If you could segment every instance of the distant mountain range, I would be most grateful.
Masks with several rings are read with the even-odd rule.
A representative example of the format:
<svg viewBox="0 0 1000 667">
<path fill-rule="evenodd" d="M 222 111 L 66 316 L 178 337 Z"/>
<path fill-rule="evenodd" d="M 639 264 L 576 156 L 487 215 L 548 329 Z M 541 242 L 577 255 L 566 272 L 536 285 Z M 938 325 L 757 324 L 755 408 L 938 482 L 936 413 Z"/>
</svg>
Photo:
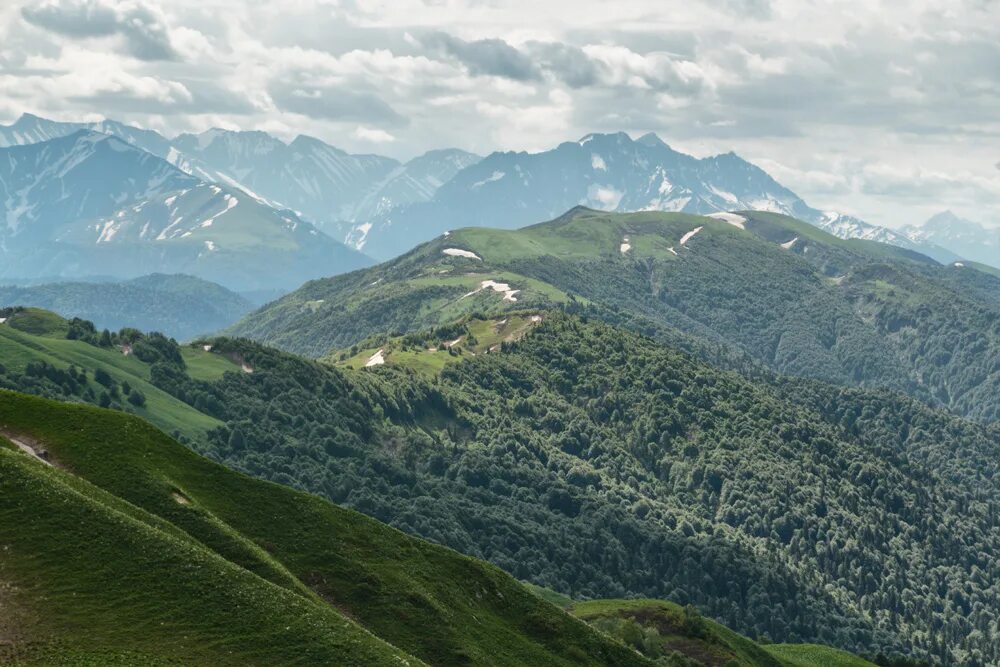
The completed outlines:
<svg viewBox="0 0 1000 667">
<path fill-rule="evenodd" d="M 944 211 L 932 217 L 920 226 L 911 225 L 903 228 L 901 232 L 914 241 L 929 242 L 952 250 L 963 258 L 983 263 L 1000 269 L 1000 227 L 988 228 L 980 224 L 960 217 L 950 211 Z"/>
<path fill-rule="evenodd" d="M 370 265 L 370 259 L 327 236 L 289 210 L 279 210 L 231 186 L 213 185 L 182 171 L 161 158 L 115 136 L 80 128 L 71 134 L 37 143 L 0 149 L 0 196 L 7 225 L 0 229 L 0 278 L 28 279 L 44 275 L 75 279 L 97 274 L 128 278 L 154 272 L 191 274 L 238 291 L 296 286 L 309 279 Z"/>
<path fill-rule="evenodd" d="M 539 153 L 494 153 L 458 173 L 453 179 L 441 187 L 430 200 L 391 209 L 363 223 L 366 233 L 365 252 L 378 259 L 387 259 L 450 229 L 472 226 L 512 229 L 553 218 L 576 205 L 616 212 L 657 211 L 705 214 L 742 210 L 754 210 L 785 214 L 808 222 L 839 237 L 877 240 L 920 252 L 946 264 L 959 258 L 955 253 L 926 240 L 912 238 L 837 212 L 818 211 L 755 165 L 731 153 L 699 159 L 674 150 L 653 133 L 634 140 L 625 133 L 588 135 L 579 141 L 560 144 L 557 148 Z"/>
<path fill-rule="evenodd" d="M 71 135 L 82 130 L 111 135 L 166 162 L 199 183 L 216 185 L 219 209 L 242 190 L 246 200 L 281 211 L 287 210 L 338 240 L 377 259 L 389 259 L 448 230 L 469 226 L 515 228 L 553 218 L 575 205 L 616 212 L 651 210 L 704 214 L 746 210 L 768 211 L 796 217 L 839 237 L 879 241 L 919 252 L 945 264 L 970 258 L 997 266 L 998 233 L 950 216 L 923 227 L 885 228 L 839 212 L 816 209 L 755 165 L 731 153 L 699 159 L 674 150 L 653 133 L 634 139 L 625 133 L 593 134 L 539 153 L 495 152 L 484 158 L 456 149 L 430 151 L 405 163 L 379 155 L 353 155 L 309 136 L 298 136 L 289 144 L 265 132 L 214 130 L 172 138 L 110 120 L 94 123 L 64 123 L 26 114 L 10 126 L 0 126 L 0 146 L 33 144 Z M 17 226 L 25 212 L 17 197 L 7 199 L 7 226 Z M 140 202 L 143 193 L 132 193 L 129 198 Z M 141 232 L 147 220 L 134 221 Z M 177 227 L 181 235 L 194 230 Z"/>
<path fill-rule="evenodd" d="M 57 122 L 25 113 L 11 126 L 0 126 L 0 147 L 36 143 L 66 136 L 83 129 L 115 136 L 136 147 L 160 157 L 187 173 L 204 181 L 240 189 L 274 207 L 292 209 L 338 239 L 344 238 L 351 229 L 350 222 L 367 219 L 394 207 L 428 199 L 440 185 L 448 181 L 460 170 L 478 161 L 480 156 L 456 149 L 434 150 L 405 163 L 379 155 L 352 155 L 312 137 L 301 135 L 287 144 L 265 132 L 212 129 L 199 134 L 183 134 L 171 140 L 154 131 L 144 130 L 113 121 L 90 123 Z M 364 235 L 354 230 L 352 234 L 357 248 L 364 247 Z"/>
</svg>

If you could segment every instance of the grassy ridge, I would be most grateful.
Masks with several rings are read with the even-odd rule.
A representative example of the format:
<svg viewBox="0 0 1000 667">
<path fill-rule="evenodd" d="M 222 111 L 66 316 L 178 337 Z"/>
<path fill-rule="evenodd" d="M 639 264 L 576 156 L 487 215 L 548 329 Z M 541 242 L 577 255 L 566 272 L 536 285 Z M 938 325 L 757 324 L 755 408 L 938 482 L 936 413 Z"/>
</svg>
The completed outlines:
<svg viewBox="0 0 1000 667">
<path fill-rule="evenodd" d="M 873 667 L 873 663 L 842 651 L 828 647 L 808 644 L 801 645 L 773 644 L 775 645 L 765 645 L 763 649 L 789 667 Z"/>
<path fill-rule="evenodd" d="M 1000 313 L 995 276 L 972 270 L 981 280 L 953 275 L 962 272 L 905 249 L 863 240 L 841 240 L 799 220 L 775 214 L 745 212 L 732 223 L 710 217 L 654 212 L 621 214 L 575 209 L 557 219 L 517 230 L 463 228 L 427 243 L 401 257 L 368 270 L 311 283 L 245 318 L 228 331 L 315 358 L 354 345 L 374 334 L 403 333 L 435 326 L 478 312 L 497 317 L 514 308 L 575 308 L 586 302 L 600 308 L 606 320 L 620 322 L 622 317 L 643 319 L 725 347 L 733 353 L 746 354 L 778 373 L 850 386 L 877 387 L 906 392 L 923 401 L 987 423 L 1000 416 L 1000 332 L 996 326 Z M 463 299 L 479 280 L 502 278 L 522 292 L 516 305 L 491 292 Z M 471 256 L 453 256 L 458 249 Z"/>
<path fill-rule="evenodd" d="M 32 316 L 31 322 L 46 321 L 45 334 L 34 335 L 12 320 L 0 326 L 0 365 L 21 372 L 33 361 L 42 361 L 62 370 L 74 365 L 79 368 L 91 370 L 98 368 L 104 369 L 117 383 L 126 382 L 141 391 L 147 398 L 146 406 L 134 408 L 136 412 L 167 432 L 178 432 L 194 440 L 202 438 L 205 431 L 220 425 L 219 421 L 178 400 L 150 383 L 150 366 L 131 356 L 126 356 L 118 350 L 95 347 L 82 341 L 65 339 L 65 320 L 49 312 L 45 318 Z M 239 371 L 239 367 L 224 358 L 200 350 L 188 349 L 185 353 L 185 360 L 190 366 L 193 375 L 216 378 L 225 370 Z M 92 380 L 89 385 L 96 391 L 102 389 Z"/>
<path fill-rule="evenodd" d="M 27 661 L 71 662 L 74 655 L 101 665 L 104 650 L 132 652 L 148 662 L 180 660 L 196 664 L 419 664 L 411 655 L 440 665 L 643 664 L 642 658 L 535 597 L 497 568 L 407 536 L 363 516 L 302 493 L 233 473 L 188 451 L 136 417 L 4 392 L 0 394 L 0 429 L 26 441 L 42 443 L 58 467 L 51 468 L 9 447 L 1 451 L 0 540 L 9 549 L 0 580 L 16 585 L 26 614 L 39 619 L 30 640 L 13 649 Z"/>
<path fill-rule="evenodd" d="M 693 660 L 694 664 L 749 667 L 875 667 L 872 663 L 840 650 L 813 644 L 758 644 L 709 619 L 705 619 L 692 609 L 659 600 L 599 600 L 566 604 L 571 613 L 624 642 L 650 658 L 664 660 L 669 664 L 687 664 L 685 660 Z"/>
</svg>

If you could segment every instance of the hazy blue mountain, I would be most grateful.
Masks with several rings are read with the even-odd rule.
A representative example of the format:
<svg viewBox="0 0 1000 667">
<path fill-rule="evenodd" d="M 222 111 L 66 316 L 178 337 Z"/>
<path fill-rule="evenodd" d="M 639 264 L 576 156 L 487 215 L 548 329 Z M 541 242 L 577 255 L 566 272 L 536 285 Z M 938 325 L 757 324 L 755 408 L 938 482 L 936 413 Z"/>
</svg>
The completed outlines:
<svg viewBox="0 0 1000 667">
<path fill-rule="evenodd" d="M 92 321 L 99 329 L 107 328 L 114 331 L 127 327 L 160 332 L 180 340 L 186 340 L 201 334 L 217 331 L 234 322 L 252 309 L 253 305 L 249 300 L 217 284 L 187 275 L 152 274 L 131 280 L 119 282 L 63 282 L 21 287 L 0 285 L 0 307 L 21 306 L 45 308 L 68 318 L 78 317 Z"/>
<path fill-rule="evenodd" d="M 960 255 L 933 239 L 909 233 L 906 229 L 896 230 L 868 223 L 855 217 L 830 211 L 822 213 L 821 218 L 811 218 L 809 221 L 831 234 L 843 239 L 855 238 L 889 244 L 919 252 L 943 264 L 952 263 L 961 259 Z"/>
<path fill-rule="evenodd" d="M 391 210 L 396 207 L 430 200 L 441 186 L 453 178 L 457 173 L 481 160 L 480 156 L 456 149 L 430 151 L 407 162 L 396 169 L 382 182 L 378 184 L 355 206 L 351 218 L 356 221 L 361 221 L 350 228 L 345 241 L 360 250 L 364 248 L 371 225 L 368 221 Z"/>
<path fill-rule="evenodd" d="M 932 243 L 946 248 L 962 258 L 979 262 L 1000 268 L 1000 227 L 989 228 L 976 222 L 962 218 L 950 211 L 944 211 L 933 216 L 921 225 L 910 225 L 901 230 L 908 238 L 925 243 Z"/>
<path fill-rule="evenodd" d="M 350 231 L 352 222 L 367 219 L 392 207 L 430 199 L 440 185 L 448 181 L 461 169 L 479 160 L 479 156 L 456 149 L 433 150 L 402 165 L 393 159 L 377 155 L 353 155 L 311 137 L 299 136 L 289 144 L 265 132 L 214 129 L 198 134 L 183 134 L 171 140 L 154 131 L 137 128 L 112 120 L 91 123 L 54 121 L 25 113 L 13 124 L 0 127 L 0 147 L 31 144 L 67 136 L 83 129 L 112 135 L 164 159 L 181 170 L 202 180 L 240 189 L 274 207 L 292 209 L 340 239 Z M 354 232 L 354 245 L 363 247 L 363 235 Z"/>
<path fill-rule="evenodd" d="M 67 136 L 81 130 L 88 130 L 117 137 L 128 143 L 161 157 L 166 157 L 170 150 L 170 141 L 155 131 L 137 128 L 112 120 L 106 120 L 98 122 L 62 122 L 46 119 L 26 112 L 13 124 L 6 126 L 0 125 L 0 147 L 7 147 L 37 143 Z"/>
<path fill-rule="evenodd" d="M 75 279 L 96 274 L 127 278 L 154 272 L 187 273 L 242 291 L 293 287 L 307 280 L 369 265 L 369 259 L 326 236 L 290 211 L 279 211 L 235 188 L 206 183 L 182 171 L 163 160 L 115 137 L 82 130 L 73 134 L 41 143 L 0 149 L 0 199 L 7 224 L 0 233 L 0 278 L 30 279 L 39 276 Z"/>
<path fill-rule="evenodd" d="M 398 161 L 376 155 L 353 155 L 311 137 L 301 136 L 287 144 L 263 132 L 237 132 L 221 130 L 211 130 L 197 135 L 180 135 L 173 144 L 184 155 L 196 158 L 219 172 L 229 174 L 249 190 L 264 198 L 295 210 L 311 220 L 328 228 L 335 236 L 340 236 L 335 221 L 353 219 L 353 208 L 365 194 L 399 167 Z"/>
<path fill-rule="evenodd" d="M 534 153 L 497 152 L 462 170 L 437 190 L 431 201 L 397 207 L 357 226 L 349 239 L 364 238 L 366 254 L 382 259 L 397 255 L 417 244 L 452 229 L 473 226 L 509 229 L 551 219 L 577 204 L 599 210 L 624 212 L 649 210 L 703 214 L 743 210 L 775 212 L 802 219 L 844 238 L 870 233 L 872 229 L 884 231 L 884 241 L 923 251 L 922 245 L 855 219 L 814 209 L 760 168 L 732 153 L 699 159 L 674 150 L 653 133 L 634 140 L 625 133 L 588 135 L 577 142 L 566 142 L 551 150 Z M 851 219 L 853 227 L 842 224 Z"/>
<path fill-rule="evenodd" d="M 731 153 L 700 159 L 675 151 L 653 133 L 633 140 L 626 133 L 594 134 L 538 154 L 497 152 L 485 159 L 457 149 L 433 150 L 404 164 L 379 155 L 353 155 L 312 137 L 300 136 L 289 144 L 265 132 L 215 129 L 171 138 L 113 121 L 96 123 L 64 123 L 26 114 L 10 126 L 0 126 L 0 146 L 32 143 L 62 136 L 84 129 L 110 134 L 162 158 L 187 173 L 208 182 L 242 190 L 271 207 L 291 209 L 340 241 L 381 259 L 394 256 L 447 230 L 470 224 L 509 229 L 546 220 L 575 205 L 620 212 L 650 210 L 704 213 L 749 210 L 776 212 L 801 218 L 839 237 L 880 241 L 920 252 L 944 264 L 960 260 L 967 243 L 957 241 L 949 248 L 933 234 L 914 230 L 890 230 L 838 212 L 816 210 L 756 166 Z M 984 251 L 973 243 L 980 261 Z"/>
</svg>

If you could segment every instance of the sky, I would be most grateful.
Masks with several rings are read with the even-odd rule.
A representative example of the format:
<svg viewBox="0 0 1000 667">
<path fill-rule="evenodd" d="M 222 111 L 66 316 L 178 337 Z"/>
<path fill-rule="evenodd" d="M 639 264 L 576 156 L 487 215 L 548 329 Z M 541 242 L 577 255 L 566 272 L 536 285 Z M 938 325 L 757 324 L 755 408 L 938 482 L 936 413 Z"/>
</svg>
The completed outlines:
<svg viewBox="0 0 1000 667">
<path fill-rule="evenodd" d="M 483 154 L 496 150 L 540 151 L 591 132 L 655 132 L 672 147 L 701 157 L 732 150 L 760 166 L 816 208 L 839 210 L 888 227 L 916 223 L 945 208 L 990 226 L 1000 226 L 1000 0 L 842 0 L 616 0 L 280 0 L 4 0 L 0 5 L 0 123 L 9 123 L 25 111 L 60 120 L 116 119 L 171 135 L 216 127 L 266 130 L 286 139 L 305 133 L 352 152 L 374 152 L 404 159 L 433 148 L 457 147 Z"/>
</svg>

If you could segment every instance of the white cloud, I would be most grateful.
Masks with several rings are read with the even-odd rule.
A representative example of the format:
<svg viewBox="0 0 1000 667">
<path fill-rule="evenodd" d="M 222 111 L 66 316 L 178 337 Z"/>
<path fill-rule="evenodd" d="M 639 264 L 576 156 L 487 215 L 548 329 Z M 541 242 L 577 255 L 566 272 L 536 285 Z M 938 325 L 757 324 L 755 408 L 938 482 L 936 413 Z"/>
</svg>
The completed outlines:
<svg viewBox="0 0 1000 667">
<path fill-rule="evenodd" d="M 375 143 L 390 143 L 395 141 L 395 137 L 386 131 L 379 129 L 360 126 L 354 130 L 354 136 L 360 140 Z"/>
<path fill-rule="evenodd" d="M 1000 222 L 996 186 L 1000 115 L 1000 3 L 977 0 L 846 0 L 836 6 L 791 0 L 619 1 L 612 5 L 596 0 L 451 0 L 442 3 L 423 0 L 292 0 L 280 3 L 221 0 L 16 0 L 0 4 L 0 113 L 10 120 L 24 110 L 65 119 L 107 116 L 173 133 L 216 126 L 269 129 L 282 135 L 311 134 L 350 150 L 371 150 L 374 145 L 399 157 L 449 145 L 476 151 L 542 149 L 593 131 L 655 131 L 677 148 L 698 154 L 733 150 L 758 162 L 817 206 L 844 209 L 879 223 L 903 223 L 944 201 L 961 201 Z"/>
</svg>

